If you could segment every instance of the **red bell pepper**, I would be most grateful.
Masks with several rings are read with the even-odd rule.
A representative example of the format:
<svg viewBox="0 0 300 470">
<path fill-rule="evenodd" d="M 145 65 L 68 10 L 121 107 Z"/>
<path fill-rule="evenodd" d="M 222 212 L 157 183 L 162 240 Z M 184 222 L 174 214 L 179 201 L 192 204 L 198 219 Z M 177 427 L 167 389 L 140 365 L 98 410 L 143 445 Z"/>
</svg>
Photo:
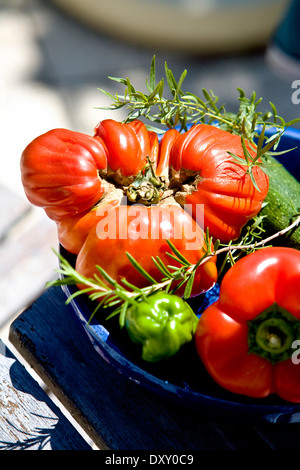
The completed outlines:
<svg viewBox="0 0 300 470">
<path fill-rule="evenodd" d="M 297 357 L 300 341 L 300 251 L 285 247 L 269 247 L 255 252 L 239 260 L 226 274 L 221 282 L 219 299 L 204 311 L 198 322 L 195 337 L 197 351 L 208 372 L 219 385 L 232 392 L 256 398 L 265 397 L 274 393 L 287 401 L 300 403 L 300 365 Z"/>
</svg>

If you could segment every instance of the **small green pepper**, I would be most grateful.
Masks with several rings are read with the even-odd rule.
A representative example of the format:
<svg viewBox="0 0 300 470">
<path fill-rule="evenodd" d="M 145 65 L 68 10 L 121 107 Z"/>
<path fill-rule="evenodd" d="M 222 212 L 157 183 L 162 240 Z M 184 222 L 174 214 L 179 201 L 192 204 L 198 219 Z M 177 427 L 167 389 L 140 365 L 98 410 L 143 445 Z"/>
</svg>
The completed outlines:
<svg viewBox="0 0 300 470">
<path fill-rule="evenodd" d="M 170 357 L 177 353 L 182 345 L 191 341 L 193 337 L 198 320 L 197 317 L 189 305 L 181 298 L 176 295 L 159 291 L 129 307 L 126 313 L 125 327 L 132 341 L 142 345 L 142 357 L 145 361 L 154 362 Z"/>
</svg>

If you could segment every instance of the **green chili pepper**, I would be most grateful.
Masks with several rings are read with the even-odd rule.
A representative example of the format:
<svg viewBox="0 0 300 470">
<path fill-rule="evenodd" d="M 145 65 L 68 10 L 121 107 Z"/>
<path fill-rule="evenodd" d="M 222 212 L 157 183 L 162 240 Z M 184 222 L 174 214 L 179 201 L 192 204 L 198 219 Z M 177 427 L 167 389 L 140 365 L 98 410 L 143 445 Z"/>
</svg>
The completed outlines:
<svg viewBox="0 0 300 470">
<path fill-rule="evenodd" d="M 177 353 L 182 345 L 191 341 L 193 337 L 198 320 L 197 317 L 189 305 L 181 298 L 173 294 L 169 294 L 160 291 L 144 299 L 128 308 L 126 313 L 125 326 L 128 333 L 132 341 L 142 345 L 142 357 L 145 361 L 154 362 L 168 358 Z"/>
</svg>

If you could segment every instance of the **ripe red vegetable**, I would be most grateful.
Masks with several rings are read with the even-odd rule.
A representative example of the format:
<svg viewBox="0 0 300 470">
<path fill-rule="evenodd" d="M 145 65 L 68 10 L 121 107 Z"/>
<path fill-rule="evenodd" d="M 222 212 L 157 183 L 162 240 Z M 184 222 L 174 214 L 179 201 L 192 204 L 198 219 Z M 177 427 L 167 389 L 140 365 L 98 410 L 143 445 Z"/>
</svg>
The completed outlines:
<svg viewBox="0 0 300 470">
<path fill-rule="evenodd" d="M 205 227 L 209 227 L 210 234 L 216 239 L 226 242 L 238 238 L 242 228 L 247 222 L 259 212 L 268 191 L 268 177 L 258 166 L 254 166 L 252 170 L 259 192 L 255 187 L 247 171 L 247 166 L 234 162 L 231 153 L 245 160 L 240 136 L 231 134 L 226 131 L 210 125 L 200 124 L 194 126 L 187 132 L 177 138 L 171 150 L 170 162 L 172 166 L 179 174 L 179 178 L 183 184 L 187 181 L 191 185 L 180 195 L 180 204 L 191 205 L 191 212 L 194 218 L 197 210 L 202 206 Z M 253 157 L 254 152 L 248 145 L 248 150 Z"/>
<path fill-rule="evenodd" d="M 100 200 L 104 192 L 104 188 L 98 174 L 99 170 L 106 168 L 107 164 L 107 151 L 105 146 L 91 136 L 65 129 L 54 129 L 34 139 L 24 150 L 21 157 L 21 174 L 24 190 L 27 197 L 32 204 L 44 208 L 48 216 L 56 221 L 85 212 Z"/>
<path fill-rule="evenodd" d="M 296 357 L 300 342 L 300 251 L 285 247 L 269 247 L 255 252 L 239 260 L 225 275 L 221 284 L 219 300 L 206 309 L 199 320 L 195 336 L 196 348 L 203 363 L 209 373 L 218 384 L 232 392 L 258 398 L 265 397 L 274 393 L 288 401 L 300 403 L 300 375 L 299 362 Z"/>
<path fill-rule="evenodd" d="M 101 218 L 106 216 L 106 209 L 109 210 L 115 205 L 119 204 L 118 199 L 105 204 L 104 202 L 101 206 L 102 217 L 100 214 L 98 210 L 98 206 L 94 206 L 92 209 L 85 213 L 81 213 L 71 217 L 67 217 L 57 222 L 57 229 L 60 243 L 69 253 L 78 254 L 88 235 L 92 228 L 101 221 Z"/>
<path fill-rule="evenodd" d="M 66 249 L 79 256 L 78 266 L 82 265 L 82 258 L 86 257 L 86 265 L 90 264 L 88 271 L 93 271 L 96 262 L 109 271 L 115 266 L 114 275 L 131 275 L 125 251 L 130 252 L 142 265 L 145 260 L 145 269 L 153 269 L 151 256 L 164 255 L 167 248 L 163 229 L 156 239 L 133 240 L 128 230 L 126 243 L 117 238 L 103 241 L 96 240 L 95 231 L 101 221 L 97 214 L 113 202 L 121 207 L 113 210 L 123 216 L 134 203 L 159 207 L 161 214 L 169 213 L 173 232 L 180 223 L 182 214 L 191 214 L 200 232 L 208 226 L 210 235 L 223 241 L 237 237 L 247 221 L 259 211 L 268 187 L 268 179 L 259 167 L 254 167 L 253 173 L 261 191 L 255 188 L 247 172 L 247 166 L 232 161 L 231 152 L 242 158 L 241 138 L 212 126 L 200 125 L 183 134 L 174 129 L 168 130 L 159 143 L 157 134 L 148 130 L 144 124 L 138 120 L 123 124 L 108 118 L 97 125 L 93 137 L 64 129 L 55 129 L 33 140 L 24 150 L 21 160 L 22 179 L 26 195 L 33 204 L 43 207 L 49 217 L 57 223 L 59 241 Z M 199 293 L 212 287 L 216 280 L 215 257 L 206 264 L 198 268 L 199 274 L 194 293 Z M 195 263 L 204 255 L 203 233 L 198 248 L 187 252 L 187 259 Z M 174 240 L 185 253 L 185 234 L 181 241 Z M 89 256 L 88 251 L 96 249 L 99 256 Z M 146 216 L 143 223 L 151 225 L 152 219 Z M 172 241 L 175 234 L 171 231 L 169 235 Z M 127 222 L 123 220 L 123 226 L 128 228 Z"/>
<path fill-rule="evenodd" d="M 93 277 L 97 272 L 95 265 L 100 265 L 115 281 L 120 282 L 124 277 L 129 282 L 139 287 L 148 286 L 149 282 L 134 268 L 125 253 L 130 253 L 139 263 L 146 272 L 158 282 L 162 279 L 162 275 L 152 260 L 152 256 L 159 256 L 163 263 L 180 266 L 177 262 L 172 260 L 166 253 L 172 253 L 167 241 L 171 241 L 180 252 L 190 263 L 195 264 L 204 254 L 207 247 L 204 240 L 203 232 L 193 219 L 182 209 L 176 205 L 168 206 L 153 206 L 147 207 L 139 205 L 128 206 L 113 206 L 107 211 L 107 207 L 99 207 L 100 221 L 90 231 L 77 257 L 76 264 L 76 271 L 89 278 Z M 197 295 L 210 289 L 217 280 L 216 256 L 197 268 L 193 286 L 192 295 Z"/>
<path fill-rule="evenodd" d="M 111 119 L 107 119 L 100 122 L 95 129 L 95 137 L 105 144 L 108 151 L 108 167 L 110 171 L 114 173 L 119 172 L 125 177 L 135 175 L 141 170 L 147 162 L 146 157 L 151 157 L 152 148 L 154 152 L 158 145 L 158 139 L 156 134 L 148 131 L 146 127 L 141 121 L 137 120 L 123 124 Z"/>
</svg>

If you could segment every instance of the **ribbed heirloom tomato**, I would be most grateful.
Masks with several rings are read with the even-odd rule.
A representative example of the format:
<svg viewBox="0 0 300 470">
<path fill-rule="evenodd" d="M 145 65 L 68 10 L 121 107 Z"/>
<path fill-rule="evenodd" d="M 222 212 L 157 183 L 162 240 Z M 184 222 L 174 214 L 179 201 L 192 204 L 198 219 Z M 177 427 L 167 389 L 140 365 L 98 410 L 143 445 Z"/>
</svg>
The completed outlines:
<svg viewBox="0 0 300 470">
<path fill-rule="evenodd" d="M 156 161 L 158 146 L 158 136 L 153 132 L 149 132 L 144 124 L 140 120 L 135 120 L 129 123 L 122 124 L 110 119 L 99 122 L 95 129 L 95 138 L 106 145 L 108 152 L 108 173 L 113 173 L 114 179 L 118 178 L 115 173 L 119 173 L 119 178 L 135 175 L 140 171 L 146 163 L 147 156 Z"/>
<path fill-rule="evenodd" d="M 143 123 L 136 121 L 126 124 L 122 124 L 115 121 L 105 120 L 99 126 L 105 135 L 103 140 L 99 135 L 95 137 L 61 128 L 51 130 L 34 139 L 24 150 L 21 157 L 21 177 L 26 196 L 32 204 L 44 208 L 48 216 L 55 221 L 65 220 L 66 217 L 78 215 L 88 211 L 102 198 L 105 190 L 104 179 L 99 177 L 100 170 L 106 174 L 111 169 L 126 176 L 137 174 L 146 163 L 146 157 L 154 152 L 158 145 L 157 136 L 147 130 Z"/>
<path fill-rule="evenodd" d="M 150 284 L 131 264 L 125 252 L 128 252 L 134 256 L 145 271 L 159 283 L 162 276 L 152 260 L 152 256 L 159 256 L 165 265 L 173 264 L 179 266 L 177 262 L 170 259 L 167 253 L 171 251 L 166 241 L 170 240 L 173 244 L 190 263 L 195 264 L 204 255 L 206 247 L 202 230 L 192 218 L 182 209 L 176 205 L 156 206 L 147 207 L 140 205 L 127 206 L 129 205 L 114 206 L 110 209 L 106 206 L 99 206 L 100 221 L 91 229 L 77 257 L 76 264 L 76 271 L 90 279 L 97 271 L 95 264 L 101 265 L 112 278 L 119 282 L 124 278 L 129 282 L 139 287 Z M 206 291 L 212 287 L 217 279 L 216 260 L 214 256 L 197 269 L 191 295 L 197 295 Z"/>
<path fill-rule="evenodd" d="M 59 242 L 69 251 L 78 256 L 77 266 L 84 274 L 93 273 L 96 263 L 117 277 L 126 276 L 134 283 L 134 277 L 125 252 L 129 252 L 147 270 L 153 272 L 152 256 L 160 255 L 167 263 L 166 251 L 171 252 L 165 240 L 170 239 L 193 265 L 207 250 L 202 229 L 208 227 L 210 235 L 223 241 L 236 238 L 247 221 L 259 212 L 268 188 L 268 178 L 257 166 L 253 170 L 259 189 L 254 187 L 247 172 L 247 166 L 233 161 L 231 153 L 243 158 L 241 138 L 212 126 L 202 125 L 193 126 L 189 131 L 181 134 L 175 129 L 168 130 L 159 142 L 157 134 L 148 130 L 144 124 L 138 120 L 123 124 L 107 118 L 99 123 L 94 130 L 94 137 L 62 129 L 55 129 L 37 138 L 24 150 L 21 160 L 22 179 L 26 195 L 33 204 L 43 207 L 49 217 L 57 223 Z M 198 267 L 193 294 L 198 294 L 212 287 L 217 280 L 216 258 L 214 257 Z M 102 236 L 99 227 L 111 225 L 113 219 L 121 230 Z M 138 217 L 131 212 L 137 203 L 144 209 L 143 216 Z M 132 234 L 132 228 L 137 218 L 143 235 Z M 199 245 L 188 243 L 192 232 Z M 180 224 L 184 226 L 184 230 L 179 232 Z M 144 236 L 147 226 L 149 230 L 148 235 Z M 158 224 L 157 213 L 161 219 Z"/>
<path fill-rule="evenodd" d="M 171 166 L 178 172 L 183 185 L 184 192 L 176 194 L 181 204 L 190 205 L 192 215 L 195 216 L 196 210 L 202 207 L 205 227 L 209 227 L 210 233 L 213 237 L 225 242 L 238 238 L 242 228 L 247 222 L 259 212 L 268 191 L 268 177 L 257 165 L 253 169 L 253 174 L 259 190 L 255 188 L 245 166 L 234 162 L 231 153 L 244 159 L 241 137 L 210 125 L 200 124 L 194 126 L 187 132 L 178 137 L 171 149 L 170 162 Z M 254 156 L 253 150 L 248 146 L 249 153 Z M 183 184 L 190 181 L 189 186 Z"/>
<path fill-rule="evenodd" d="M 33 140 L 24 150 L 21 157 L 21 174 L 24 190 L 27 197 L 32 204 L 44 208 L 48 216 L 55 221 L 62 220 L 68 216 L 73 216 L 88 210 L 102 197 L 104 190 L 102 183 L 98 175 L 98 171 L 107 167 L 107 151 L 101 143 L 92 137 L 81 133 L 59 128 L 51 130 Z"/>
</svg>

